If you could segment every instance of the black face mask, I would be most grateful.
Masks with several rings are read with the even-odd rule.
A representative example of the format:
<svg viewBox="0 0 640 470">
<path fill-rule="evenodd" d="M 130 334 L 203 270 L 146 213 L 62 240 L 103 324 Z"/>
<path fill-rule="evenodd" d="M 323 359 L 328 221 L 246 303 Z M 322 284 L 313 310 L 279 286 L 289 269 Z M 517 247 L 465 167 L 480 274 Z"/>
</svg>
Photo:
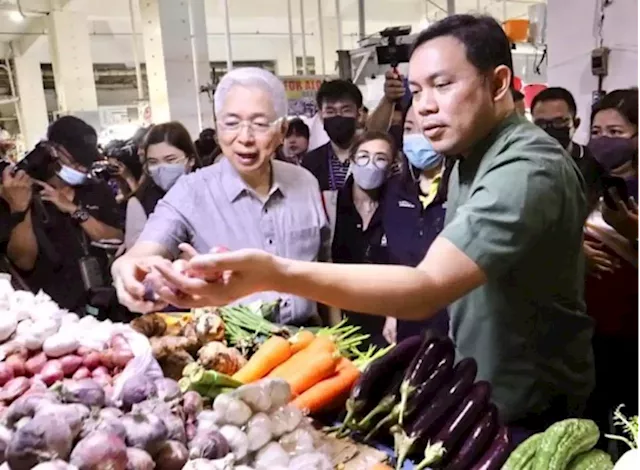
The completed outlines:
<svg viewBox="0 0 640 470">
<path fill-rule="evenodd" d="M 570 127 L 557 128 L 549 127 L 545 129 L 548 134 L 554 138 L 561 144 L 563 148 L 567 149 L 571 141 L 571 135 L 570 131 L 571 131 Z"/>
<path fill-rule="evenodd" d="M 335 116 L 324 119 L 324 128 L 332 142 L 342 148 L 347 148 L 351 142 L 356 132 L 356 118 L 352 117 L 338 116 Z"/>
</svg>

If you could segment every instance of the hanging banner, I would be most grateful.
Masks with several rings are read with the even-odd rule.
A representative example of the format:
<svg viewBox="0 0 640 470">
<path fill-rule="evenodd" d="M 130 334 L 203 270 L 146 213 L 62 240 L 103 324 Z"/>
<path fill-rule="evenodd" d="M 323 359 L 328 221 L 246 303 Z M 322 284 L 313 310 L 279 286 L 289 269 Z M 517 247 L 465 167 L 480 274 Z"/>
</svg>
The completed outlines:
<svg viewBox="0 0 640 470">
<path fill-rule="evenodd" d="M 313 76 L 290 76 L 286 77 L 280 77 L 284 85 L 288 102 L 288 114 L 291 116 L 305 116 L 311 118 L 317 113 L 316 98 L 316 94 L 320 87 L 323 81 L 323 77 Z"/>
</svg>

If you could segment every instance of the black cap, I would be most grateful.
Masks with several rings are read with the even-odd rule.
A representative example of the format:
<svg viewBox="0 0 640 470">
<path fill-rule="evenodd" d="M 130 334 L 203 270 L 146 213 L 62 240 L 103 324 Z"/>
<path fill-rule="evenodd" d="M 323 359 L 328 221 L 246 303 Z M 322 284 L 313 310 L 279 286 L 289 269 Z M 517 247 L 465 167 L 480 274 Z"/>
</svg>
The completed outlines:
<svg viewBox="0 0 640 470">
<path fill-rule="evenodd" d="M 48 140 L 64 147 L 74 160 L 79 164 L 88 168 L 99 159 L 99 155 L 97 141 L 97 134 L 94 128 L 79 118 L 72 116 L 63 116 L 51 124 L 48 129 L 47 136 Z"/>
</svg>

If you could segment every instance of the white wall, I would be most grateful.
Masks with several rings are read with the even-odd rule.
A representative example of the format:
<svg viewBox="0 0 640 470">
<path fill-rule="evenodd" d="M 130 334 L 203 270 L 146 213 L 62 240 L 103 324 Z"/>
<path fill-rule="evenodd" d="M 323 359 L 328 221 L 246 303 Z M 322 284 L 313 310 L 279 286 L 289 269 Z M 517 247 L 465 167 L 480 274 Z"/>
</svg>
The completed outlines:
<svg viewBox="0 0 640 470">
<path fill-rule="evenodd" d="M 547 77 L 549 86 L 560 86 L 569 89 L 577 100 L 579 114 L 583 121 L 576 140 L 585 144 L 588 138 L 592 92 L 597 90 L 597 78 L 591 74 L 590 51 L 597 46 L 594 26 L 599 15 L 596 11 L 596 6 L 600 4 L 600 0 L 548 0 L 548 19 L 547 40 L 549 49 L 548 57 Z M 613 0 L 612 4 L 605 9 L 605 18 L 603 30 L 604 46 L 611 48 L 609 76 L 605 78 L 603 86 L 606 91 L 638 85 L 638 0 Z"/>
</svg>

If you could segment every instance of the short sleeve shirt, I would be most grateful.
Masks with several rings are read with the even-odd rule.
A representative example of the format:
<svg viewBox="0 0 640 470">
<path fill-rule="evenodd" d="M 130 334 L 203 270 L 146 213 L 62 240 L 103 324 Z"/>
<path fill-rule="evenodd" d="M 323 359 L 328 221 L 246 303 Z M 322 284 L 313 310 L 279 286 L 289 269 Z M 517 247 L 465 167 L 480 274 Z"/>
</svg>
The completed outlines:
<svg viewBox="0 0 640 470">
<path fill-rule="evenodd" d="M 448 195 L 446 225 L 441 235 L 472 259 L 486 274 L 488 282 L 450 305 L 450 333 L 456 345 L 458 358 L 471 357 L 478 362 L 478 379 L 489 381 L 493 387 L 493 399 L 507 422 L 517 421 L 546 410 L 559 399 L 566 399 L 569 406 L 583 406 L 593 386 L 592 321 L 585 313 L 584 296 L 584 261 L 582 251 L 582 233 L 587 211 L 584 181 L 576 165 L 554 139 L 523 118 L 513 115 L 506 119 L 466 157 L 459 160 L 452 172 Z"/>
<path fill-rule="evenodd" d="M 198 252 L 205 253 L 217 246 L 223 246 L 233 250 L 245 248 L 258 248 L 278 256 L 305 261 L 327 261 L 330 257 L 330 229 L 326 216 L 318 183 L 312 174 L 304 168 L 276 160 L 272 161 L 272 186 L 267 199 L 261 198 L 250 189 L 227 159 L 223 158 L 220 162 L 182 177 L 156 206 L 138 240 L 159 243 L 175 256 L 179 253 L 178 244 L 185 242 L 191 243 Z M 257 299 L 270 301 L 278 298 L 282 300 L 279 320 L 284 323 L 303 323 L 318 312 L 316 304 L 302 298 L 274 292 L 259 294 L 240 300 L 246 302 Z"/>
</svg>

